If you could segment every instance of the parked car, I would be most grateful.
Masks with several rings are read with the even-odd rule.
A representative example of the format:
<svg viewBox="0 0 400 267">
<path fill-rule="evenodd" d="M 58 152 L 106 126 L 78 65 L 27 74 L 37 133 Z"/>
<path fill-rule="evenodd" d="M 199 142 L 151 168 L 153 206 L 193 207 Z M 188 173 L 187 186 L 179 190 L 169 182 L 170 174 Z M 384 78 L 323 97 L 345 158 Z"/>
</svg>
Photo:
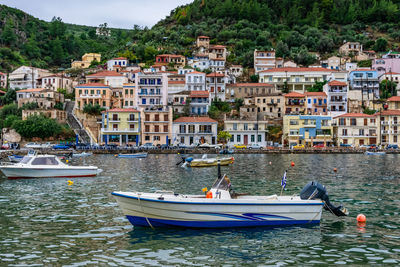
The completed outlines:
<svg viewBox="0 0 400 267">
<path fill-rule="evenodd" d="M 162 144 L 158 146 L 160 149 L 168 149 L 169 147 L 170 146 L 166 144 Z"/>
<path fill-rule="evenodd" d="M 313 148 L 323 148 L 326 146 L 322 143 L 318 144 L 313 145 Z"/>
<path fill-rule="evenodd" d="M 139 148 L 144 149 L 153 149 L 157 148 L 153 145 L 154 144 L 149 142 L 147 143 L 146 143 L 140 146 Z"/>
<path fill-rule="evenodd" d="M 32 149 L 38 149 L 42 148 L 41 144 L 39 143 L 32 142 L 25 144 L 25 145 L 24 147 Z"/>
<path fill-rule="evenodd" d="M 294 146 L 293 145 L 293 149 L 304 149 L 305 148 L 304 144 L 298 144 Z"/>
<path fill-rule="evenodd" d="M 218 144 L 212 145 L 213 144 L 204 143 L 202 144 L 201 144 L 197 147 L 202 148 L 211 148 L 220 149 L 222 146 Z"/>
<path fill-rule="evenodd" d="M 242 144 L 236 144 L 235 143 L 234 148 L 239 149 L 245 149 L 248 147 L 246 145 Z"/>
<path fill-rule="evenodd" d="M 349 144 L 345 144 L 341 143 L 340 146 L 341 147 L 353 147 L 353 145 Z"/>
<path fill-rule="evenodd" d="M 264 148 L 260 145 L 258 144 L 250 144 L 250 145 L 246 147 L 249 149 L 259 149 L 260 150 Z"/>
<path fill-rule="evenodd" d="M 55 146 L 54 144 L 52 148 L 55 149 L 66 149 L 64 150 L 70 149 L 70 145 L 64 144 L 56 144 Z"/>
<path fill-rule="evenodd" d="M 107 146 L 106 144 L 104 148 L 107 149 L 117 149 L 118 147 L 118 145 L 116 144 L 107 144 Z"/>
<path fill-rule="evenodd" d="M 399 148 L 397 144 L 388 144 L 386 148 L 387 149 L 398 149 Z"/>
<path fill-rule="evenodd" d="M 43 148 L 52 148 L 53 144 L 49 143 L 51 142 L 47 142 L 45 143 L 44 143 L 40 145 L 42 149 Z"/>
</svg>

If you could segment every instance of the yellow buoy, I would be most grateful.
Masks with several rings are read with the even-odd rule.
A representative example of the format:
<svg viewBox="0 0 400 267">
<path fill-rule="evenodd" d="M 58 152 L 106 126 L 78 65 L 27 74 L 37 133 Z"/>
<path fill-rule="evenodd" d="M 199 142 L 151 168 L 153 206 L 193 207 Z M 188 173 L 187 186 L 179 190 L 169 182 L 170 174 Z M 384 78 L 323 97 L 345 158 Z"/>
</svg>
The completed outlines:
<svg viewBox="0 0 400 267">
<path fill-rule="evenodd" d="M 68 180 L 67 182 L 70 187 L 71 184 L 72 186 L 74 182 L 72 180 Z"/>
<path fill-rule="evenodd" d="M 66 163 L 68 163 L 68 159 L 67 158 Z"/>
<path fill-rule="evenodd" d="M 208 191 L 207 187 L 203 187 L 205 188 L 202 188 L 202 192 L 207 192 Z"/>
</svg>

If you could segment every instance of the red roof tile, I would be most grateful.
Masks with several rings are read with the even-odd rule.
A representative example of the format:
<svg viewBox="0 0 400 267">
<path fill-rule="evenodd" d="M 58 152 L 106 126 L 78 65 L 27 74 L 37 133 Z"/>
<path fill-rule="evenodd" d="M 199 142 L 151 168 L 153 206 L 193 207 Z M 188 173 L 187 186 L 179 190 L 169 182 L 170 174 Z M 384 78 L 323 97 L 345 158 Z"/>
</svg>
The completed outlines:
<svg viewBox="0 0 400 267">
<path fill-rule="evenodd" d="M 222 45 L 215 45 L 211 46 L 211 48 L 226 48 L 226 46 Z"/>
<path fill-rule="evenodd" d="M 273 87 L 273 85 L 266 83 L 236 83 L 234 84 L 229 84 L 226 86 L 231 87 Z"/>
<path fill-rule="evenodd" d="M 388 73 L 384 73 L 384 75 L 399 75 L 400 73 L 392 72 L 386 72 Z"/>
<path fill-rule="evenodd" d="M 305 95 L 297 92 L 291 92 L 286 94 L 283 96 L 288 97 L 295 97 L 300 98 L 305 97 Z"/>
<path fill-rule="evenodd" d="M 139 112 L 138 110 L 131 108 L 116 108 L 108 110 L 108 112 Z M 107 112 L 106 110 L 105 112 Z"/>
<path fill-rule="evenodd" d="M 46 89 L 43 88 L 34 88 L 30 89 L 18 90 L 17 93 L 23 93 L 27 92 L 25 93 L 32 92 L 39 92 Z"/>
<path fill-rule="evenodd" d="M 161 55 L 157 55 L 156 57 L 160 56 L 161 57 L 185 57 L 182 55 L 168 54 L 159 54 Z"/>
<path fill-rule="evenodd" d="M 379 112 L 378 111 L 377 116 L 378 114 L 380 115 L 392 116 L 390 115 L 394 116 L 392 115 L 396 116 L 400 116 L 400 110 L 383 110 Z"/>
<path fill-rule="evenodd" d="M 374 115 L 370 115 L 362 113 L 348 113 L 341 115 L 334 118 L 349 117 L 361 117 L 372 118 L 376 116 Z"/>
<path fill-rule="evenodd" d="M 102 71 L 89 75 L 86 76 L 88 77 L 98 77 L 115 76 L 123 76 L 123 75 L 115 71 Z"/>
<path fill-rule="evenodd" d="M 168 81 L 168 84 L 185 84 L 185 81 Z"/>
<path fill-rule="evenodd" d="M 209 92 L 207 91 L 191 91 L 190 93 L 190 97 L 193 98 L 199 97 L 200 98 L 209 97 Z"/>
<path fill-rule="evenodd" d="M 111 59 L 113 60 L 127 60 L 127 58 L 125 57 L 118 57 L 116 58 Z"/>
<path fill-rule="evenodd" d="M 320 67 L 311 68 L 297 67 L 285 67 L 281 68 L 275 68 L 267 70 L 261 71 L 261 73 L 276 72 L 337 72 L 334 70 L 328 69 Z"/>
<path fill-rule="evenodd" d="M 109 88 L 110 87 L 102 83 L 86 83 L 84 84 L 80 84 L 77 86 L 75 87 L 105 87 Z"/>
<path fill-rule="evenodd" d="M 327 84 L 330 86 L 347 86 L 347 83 L 335 80 L 330 82 Z"/>
<path fill-rule="evenodd" d="M 225 77 L 225 75 L 220 73 L 214 73 L 216 72 L 208 74 L 207 73 L 207 77 Z"/>
<path fill-rule="evenodd" d="M 387 100 L 387 101 L 392 102 L 400 102 L 400 96 L 393 96 L 388 99 Z"/>
<path fill-rule="evenodd" d="M 217 123 L 217 121 L 212 119 L 208 117 L 181 117 L 175 120 L 174 119 L 174 123 L 207 123 Z"/>
<path fill-rule="evenodd" d="M 360 68 L 362 69 L 356 69 L 350 72 L 363 71 L 377 71 L 373 69 L 364 68 Z"/>
<path fill-rule="evenodd" d="M 205 76 L 205 73 L 197 71 L 192 71 L 194 72 L 189 72 L 186 74 L 204 74 Z"/>
<path fill-rule="evenodd" d="M 308 96 L 320 96 L 327 97 L 326 93 L 324 92 L 305 92 L 305 95 Z"/>
<path fill-rule="evenodd" d="M 209 39 L 211 37 L 205 36 L 199 36 L 196 38 L 205 38 Z"/>
</svg>

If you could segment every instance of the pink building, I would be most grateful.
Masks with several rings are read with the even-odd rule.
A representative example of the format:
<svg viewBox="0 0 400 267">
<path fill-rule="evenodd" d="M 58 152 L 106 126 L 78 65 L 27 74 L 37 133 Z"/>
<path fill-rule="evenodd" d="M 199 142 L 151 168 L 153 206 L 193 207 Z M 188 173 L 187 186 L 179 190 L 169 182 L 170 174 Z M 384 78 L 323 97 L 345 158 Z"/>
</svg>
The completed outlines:
<svg viewBox="0 0 400 267">
<path fill-rule="evenodd" d="M 372 69 L 377 70 L 378 74 L 378 76 L 380 76 L 385 73 L 391 72 L 400 73 L 400 58 L 382 58 L 378 59 L 374 59 L 372 62 Z"/>
</svg>

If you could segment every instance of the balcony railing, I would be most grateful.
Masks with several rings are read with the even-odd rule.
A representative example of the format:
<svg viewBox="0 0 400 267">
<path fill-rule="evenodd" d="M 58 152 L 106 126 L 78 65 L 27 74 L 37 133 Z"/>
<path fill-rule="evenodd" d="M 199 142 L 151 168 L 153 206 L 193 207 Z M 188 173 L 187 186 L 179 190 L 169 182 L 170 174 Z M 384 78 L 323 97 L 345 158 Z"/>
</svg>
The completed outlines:
<svg viewBox="0 0 400 267">
<path fill-rule="evenodd" d="M 102 96 L 103 95 L 97 94 L 80 94 L 80 98 L 101 98 Z"/>
<path fill-rule="evenodd" d="M 139 129 L 137 128 L 138 129 L 127 128 L 121 129 L 123 128 L 101 128 L 101 132 L 106 133 L 139 133 Z"/>
<path fill-rule="evenodd" d="M 110 117 L 109 122 L 120 122 L 120 118 L 111 118 Z"/>
</svg>

